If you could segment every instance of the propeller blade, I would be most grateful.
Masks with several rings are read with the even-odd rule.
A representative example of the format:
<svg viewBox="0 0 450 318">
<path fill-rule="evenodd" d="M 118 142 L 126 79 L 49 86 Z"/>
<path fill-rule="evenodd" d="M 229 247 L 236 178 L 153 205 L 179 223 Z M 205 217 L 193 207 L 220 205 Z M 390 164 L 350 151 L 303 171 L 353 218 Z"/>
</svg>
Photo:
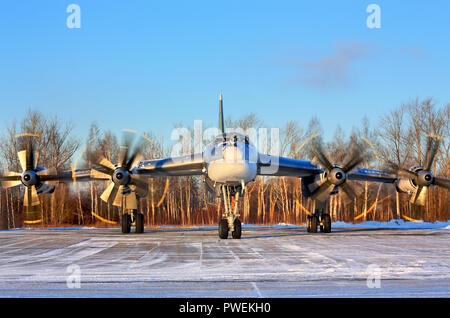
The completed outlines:
<svg viewBox="0 0 450 318">
<path fill-rule="evenodd" d="M 450 180 L 442 177 L 434 177 L 433 184 L 434 184 L 440 187 L 445 188 L 445 189 L 450 190 Z"/>
<path fill-rule="evenodd" d="M 357 197 L 356 193 L 352 187 L 347 183 L 343 183 L 345 184 L 342 184 L 342 189 L 344 192 L 348 197 L 348 198 L 352 200 L 356 198 Z"/>
<path fill-rule="evenodd" d="M 39 156 L 38 152 L 34 152 L 33 161 L 33 170 L 36 170 Z"/>
<path fill-rule="evenodd" d="M 128 154 L 128 149 L 130 149 L 126 146 L 120 146 L 119 154 L 118 158 L 118 166 L 121 167 L 126 167 Z"/>
<path fill-rule="evenodd" d="M 116 168 L 109 160 L 103 157 L 98 164 L 103 168 L 105 169 L 105 172 L 112 175 L 114 172 Z"/>
<path fill-rule="evenodd" d="M 428 136 L 427 137 L 427 141 L 425 154 L 425 158 L 424 167 L 428 166 L 430 159 L 431 150 L 433 142 L 433 141 L 432 137 Z"/>
<path fill-rule="evenodd" d="M 137 193 L 140 197 L 144 197 L 147 196 L 149 189 L 149 184 L 148 179 L 144 179 L 143 177 L 135 175 L 130 175 L 131 179 L 131 185 L 130 183 L 131 190 Z"/>
<path fill-rule="evenodd" d="M 313 146 L 313 150 L 314 154 L 317 158 L 317 159 L 322 166 L 327 169 L 330 170 L 334 167 L 328 159 L 324 152 L 321 144 L 317 142 Z"/>
<path fill-rule="evenodd" d="M 113 203 L 112 203 L 114 206 L 121 207 L 123 206 L 123 196 L 124 198 L 123 191 L 123 186 L 119 186 L 114 199 Z"/>
<path fill-rule="evenodd" d="M 364 159 L 363 158 L 362 153 L 360 149 L 357 149 L 353 154 L 349 161 L 346 163 L 342 169 L 345 173 L 349 172 L 351 170 L 361 163 Z"/>
<path fill-rule="evenodd" d="M 413 204 L 423 206 L 425 205 L 425 202 L 427 187 L 422 186 L 418 186 L 415 190 L 410 199 L 410 202 Z"/>
<path fill-rule="evenodd" d="M 131 149 L 132 144 L 134 137 L 134 132 L 129 130 L 123 130 L 122 137 L 122 144 L 120 147 L 118 159 L 118 166 L 124 168 L 128 165 L 127 164 L 129 157 L 129 153 Z"/>
<path fill-rule="evenodd" d="M 143 139 L 139 139 L 139 141 L 133 145 L 136 136 L 136 132 L 131 130 L 123 130 L 123 144 L 121 147 L 121 152 L 119 158 L 119 164 L 128 170 L 130 170 L 137 165 L 137 164 L 141 159 L 141 151 Z"/>
<path fill-rule="evenodd" d="M 335 186 L 335 185 L 327 181 L 326 181 L 312 194 L 311 198 L 314 200 L 320 201 L 322 202 L 327 200 L 329 196 L 329 195 L 333 190 Z"/>
<path fill-rule="evenodd" d="M 428 136 L 427 138 L 427 142 L 426 159 L 424 165 L 424 170 L 428 171 L 430 170 L 438 150 L 440 141 L 438 138 L 433 138 L 435 137 Z"/>
<path fill-rule="evenodd" d="M 0 185 L 4 188 L 9 188 L 17 186 L 22 184 L 21 179 L 21 174 L 16 172 L 9 172 L 5 174 L 7 175 L 1 176 L 0 177 Z"/>
<path fill-rule="evenodd" d="M 15 172 L 6 172 L 6 174 L 4 175 L 0 175 L 0 181 L 8 181 L 21 180 L 21 173 Z"/>
<path fill-rule="evenodd" d="M 137 193 L 140 197 L 143 197 L 147 196 L 148 192 L 148 187 L 141 187 L 134 185 L 132 185 L 130 186 L 133 191 Z"/>
<path fill-rule="evenodd" d="M 138 188 L 145 189 L 143 190 L 147 191 L 149 183 L 147 178 L 142 177 L 137 175 L 130 175 L 131 179 L 131 184 L 135 185 Z"/>
<path fill-rule="evenodd" d="M 29 207 L 31 202 L 32 202 L 32 197 L 30 189 L 27 187 L 25 187 L 24 200 L 23 204 L 25 207 Z"/>
<path fill-rule="evenodd" d="M 414 179 L 419 176 L 418 175 L 417 173 L 404 168 L 399 168 L 401 169 L 397 170 L 397 174 L 402 177 L 413 179 Z"/>
<path fill-rule="evenodd" d="M 111 175 L 105 173 L 95 169 L 91 169 L 90 176 L 92 179 L 101 180 L 109 180 L 111 179 Z"/>
<path fill-rule="evenodd" d="M 25 187 L 24 204 L 24 206 L 28 207 L 33 206 L 39 205 L 40 202 L 39 199 L 35 185 L 31 187 Z"/>
<path fill-rule="evenodd" d="M 32 139 L 30 139 L 27 146 L 26 153 L 26 170 L 35 170 L 35 154 L 33 144 L 31 140 Z"/>
<path fill-rule="evenodd" d="M 418 177 L 418 175 L 416 172 L 400 167 L 399 165 L 392 162 L 387 162 L 384 169 L 388 172 L 405 178 L 414 179 Z"/>
<path fill-rule="evenodd" d="M 108 203 L 112 203 L 112 202 L 115 198 L 118 188 L 112 181 L 102 194 L 100 198 L 105 202 Z"/>
<path fill-rule="evenodd" d="M 133 157 L 131 158 L 130 159 L 128 164 L 127 162 L 127 168 L 128 170 L 132 170 L 134 168 L 138 165 L 141 160 L 142 162 L 143 157 L 141 153 L 135 153 Z"/>
<path fill-rule="evenodd" d="M 23 183 L 19 180 L 20 181 L 1 181 L 0 184 L 2 187 L 6 189 L 6 188 L 10 188 L 18 186 L 22 184 Z"/>
<path fill-rule="evenodd" d="M 22 170 L 22 171 L 26 171 L 27 169 L 27 152 L 26 150 L 22 150 L 17 153 Z"/>
</svg>

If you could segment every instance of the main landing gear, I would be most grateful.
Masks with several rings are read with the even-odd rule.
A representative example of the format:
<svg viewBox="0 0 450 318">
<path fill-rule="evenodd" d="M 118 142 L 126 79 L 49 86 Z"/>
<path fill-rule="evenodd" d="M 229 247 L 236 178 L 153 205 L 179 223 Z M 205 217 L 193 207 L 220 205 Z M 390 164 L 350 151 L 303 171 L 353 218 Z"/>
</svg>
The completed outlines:
<svg viewBox="0 0 450 318">
<path fill-rule="evenodd" d="M 242 230 L 241 221 L 237 218 L 239 217 L 238 210 L 239 197 L 243 192 L 243 188 L 239 186 L 220 185 L 220 191 L 219 193 L 223 195 L 224 207 L 224 212 L 221 217 L 218 228 L 219 236 L 222 239 L 227 239 L 230 231 L 233 239 L 241 239 Z M 221 204 L 219 195 L 218 213 L 220 214 L 220 210 Z"/>
<path fill-rule="evenodd" d="M 126 234 L 130 233 L 131 229 L 131 226 L 135 226 L 135 233 L 143 233 L 144 231 L 144 214 L 140 213 L 136 210 L 125 210 L 121 218 L 121 225 L 122 233 Z"/>
<path fill-rule="evenodd" d="M 322 207 L 320 207 L 316 208 L 315 213 L 312 215 L 308 215 L 307 218 L 307 232 L 310 233 L 317 233 L 317 228 L 319 227 L 320 228 L 320 232 L 325 233 L 330 233 L 331 231 L 331 219 L 330 215 L 325 213 L 325 209 L 323 205 Z"/>
</svg>

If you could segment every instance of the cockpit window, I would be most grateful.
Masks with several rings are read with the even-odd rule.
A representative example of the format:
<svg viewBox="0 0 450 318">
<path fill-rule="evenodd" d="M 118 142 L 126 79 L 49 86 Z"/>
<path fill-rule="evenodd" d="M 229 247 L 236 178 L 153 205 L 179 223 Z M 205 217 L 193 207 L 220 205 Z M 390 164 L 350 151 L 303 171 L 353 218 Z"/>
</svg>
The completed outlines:
<svg viewBox="0 0 450 318">
<path fill-rule="evenodd" d="M 215 138 L 214 143 L 217 144 L 222 143 L 226 144 L 230 143 L 239 142 L 246 143 L 244 144 L 249 145 L 250 143 L 248 136 L 245 136 L 241 134 L 237 133 L 226 133 L 221 135 L 220 135 Z"/>
</svg>

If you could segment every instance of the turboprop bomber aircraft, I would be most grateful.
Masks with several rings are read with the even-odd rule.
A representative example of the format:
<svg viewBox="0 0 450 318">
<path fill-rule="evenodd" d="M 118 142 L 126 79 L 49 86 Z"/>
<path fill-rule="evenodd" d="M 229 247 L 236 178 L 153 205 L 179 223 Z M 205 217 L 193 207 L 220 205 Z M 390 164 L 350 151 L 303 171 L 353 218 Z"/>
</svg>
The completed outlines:
<svg viewBox="0 0 450 318">
<path fill-rule="evenodd" d="M 430 169 L 437 151 L 439 139 L 429 137 L 426 164 L 422 167 L 406 169 L 392 165 L 388 171 L 369 169 L 354 170 L 363 160 L 362 150 L 357 147 L 348 161 L 343 164 L 330 163 L 319 142 L 314 145 L 314 153 L 319 165 L 309 161 L 289 158 L 260 153 L 250 141 L 249 137 L 235 132 L 225 132 L 222 95 L 219 97 L 219 134 L 211 144 L 207 145 L 202 153 L 152 160 L 141 160 L 139 145 L 131 152 L 131 139 L 127 140 L 120 156 L 119 163 L 115 165 L 103 158 L 93 167 L 91 177 L 110 179 L 111 183 L 102 195 L 103 200 L 119 206 L 125 202 L 125 207 L 133 212 L 122 215 L 122 232 L 129 233 L 131 225 L 135 224 L 137 233 L 143 232 L 143 214 L 137 212 L 137 202 L 136 195 L 145 196 L 149 177 L 200 175 L 209 190 L 215 194 L 223 203 L 224 211 L 218 226 L 219 237 L 224 240 L 230 235 L 235 239 L 240 239 L 242 232 L 241 223 L 239 219 L 238 203 L 246 188 L 258 175 L 265 176 L 296 177 L 301 179 L 303 195 L 316 201 L 315 213 L 307 218 L 307 232 L 317 232 L 318 226 L 323 233 L 331 232 L 331 219 L 329 214 L 325 213 L 325 205 L 330 196 L 342 189 L 351 199 L 357 195 L 346 180 L 352 180 L 393 183 L 398 191 L 411 193 L 413 203 L 421 203 L 420 196 L 432 184 L 449 189 L 450 180 L 433 176 Z M 221 202 L 217 208 L 221 209 Z"/>
<path fill-rule="evenodd" d="M 138 211 L 137 197 L 146 197 L 149 186 L 149 178 L 162 177 L 200 175 L 209 191 L 213 192 L 219 199 L 219 214 L 222 200 L 224 209 L 218 225 L 219 238 L 226 239 L 230 233 L 233 239 L 241 238 L 242 230 L 238 208 L 239 199 L 244 193 L 247 185 L 259 176 L 294 177 L 301 178 L 301 188 L 303 195 L 315 201 L 315 212 L 307 217 L 307 232 L 316 233 L 319 227 L 322 233 L 331 233 L 331 218 L 325 208 L 329 197 L 341 190 L 351 199 L 356 198 L 356 193 L 347 181 L 352 180 L 389 183 L 394 184 L 397 191 L 410 193 L 412 203 L 423 205 L 428 187 L 434 185 L 450 190 L 450 180 L 442 177 L 433 176 L 431 168 L 439 146 L 440 136 L 429 136 L 427 140 L 426 160 L 423 166 L 418 166 L 407 169 L 391 163 L 387 165 L 386 171 L 381 170 L 358 168 L 363 160 L 363 152 L 361 147 L 356 146 L 348 161 L 342 164 L 331 163 L 318 141 L 313 144 L 313 152 L 318 164 L 312 161 L 296 159 L 262 153 L 251 143 L 249 137 L 235 132 L 225 132 L 222 95 L 219 97 L 219 134 L 202 152 L 153 160 L 143 160 L 140 142 L 134 144 L 132 134 L 126 132 L 116 165 L 105 158 L 97 158 L 88 173 L 84 170 L 67 171 L 60 174 L 52 173 L 43 168 L 38 168 L 31 143 L 27 152 L 18 152 L 23 172 L 0 176 L 0 184 L 5 187 L 25 186 L 25 197 L 24 201 L 26 206 L 38 204 L 39 188 L 49 181 L 67 181 L 73 179 L 79 181 L 106 180 L 110 183 L 101 195 L 102 200 L 122 208 L 121 227 L 123 233 L 129 233 L 134 225 L 136 233 L 142 233 L 144 229 L 144 215 Z M 48 185 L 42 193 L 53 191 Z"/>
</svg>

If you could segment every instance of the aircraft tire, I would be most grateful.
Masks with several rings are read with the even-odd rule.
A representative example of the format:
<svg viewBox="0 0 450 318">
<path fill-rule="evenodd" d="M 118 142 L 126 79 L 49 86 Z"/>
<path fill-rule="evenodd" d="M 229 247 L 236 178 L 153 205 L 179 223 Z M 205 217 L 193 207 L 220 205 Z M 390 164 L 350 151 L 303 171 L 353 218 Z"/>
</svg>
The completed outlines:
<svg viewBox="0 0 450 318">
<path fill-rule="evenodd" d="M 128 214 L 123 214 L 121 218 L 121 223 L 122 233 L 126 234 L 130 233 L 131 227 L 131 216 Z"/>
<path fill-rule="evenodd" d="M 144 214 L 140 213 L 137 213 L 136 216 L 136 233 L 143 233 L 144 231 Z"/>
<path fill-rule="evenodd" d="M 317 233 L 318 220 L 316 216 L 312 216 L 310 217 L 310 221 L 309 232 L 312 233 Z"/>
<path fill-rule="evenodd" d="M 322 218 L 323 227 L 322 225 L 321 228 L 321 232 L 326 233 L 330 233 L 331 231 L 331 218 L 329 214 L 324 214 Z"/>
<path fill-rule="evenodd" d="M 234 222 L 234 232 L 233 230 L 232 235 L 233 239 L 239 239 L 241 238 L 242 230 L 241 221 L 238 219 L 237 218 Z"/>
<path fill-rule="evenodd" d="M 218 230 L 220 239 L 227 239 L 228 237 L 229 228 L 228 225 L 228 221 L 225 219 L 221 219 L 219 222 Z"/>
</svg>

